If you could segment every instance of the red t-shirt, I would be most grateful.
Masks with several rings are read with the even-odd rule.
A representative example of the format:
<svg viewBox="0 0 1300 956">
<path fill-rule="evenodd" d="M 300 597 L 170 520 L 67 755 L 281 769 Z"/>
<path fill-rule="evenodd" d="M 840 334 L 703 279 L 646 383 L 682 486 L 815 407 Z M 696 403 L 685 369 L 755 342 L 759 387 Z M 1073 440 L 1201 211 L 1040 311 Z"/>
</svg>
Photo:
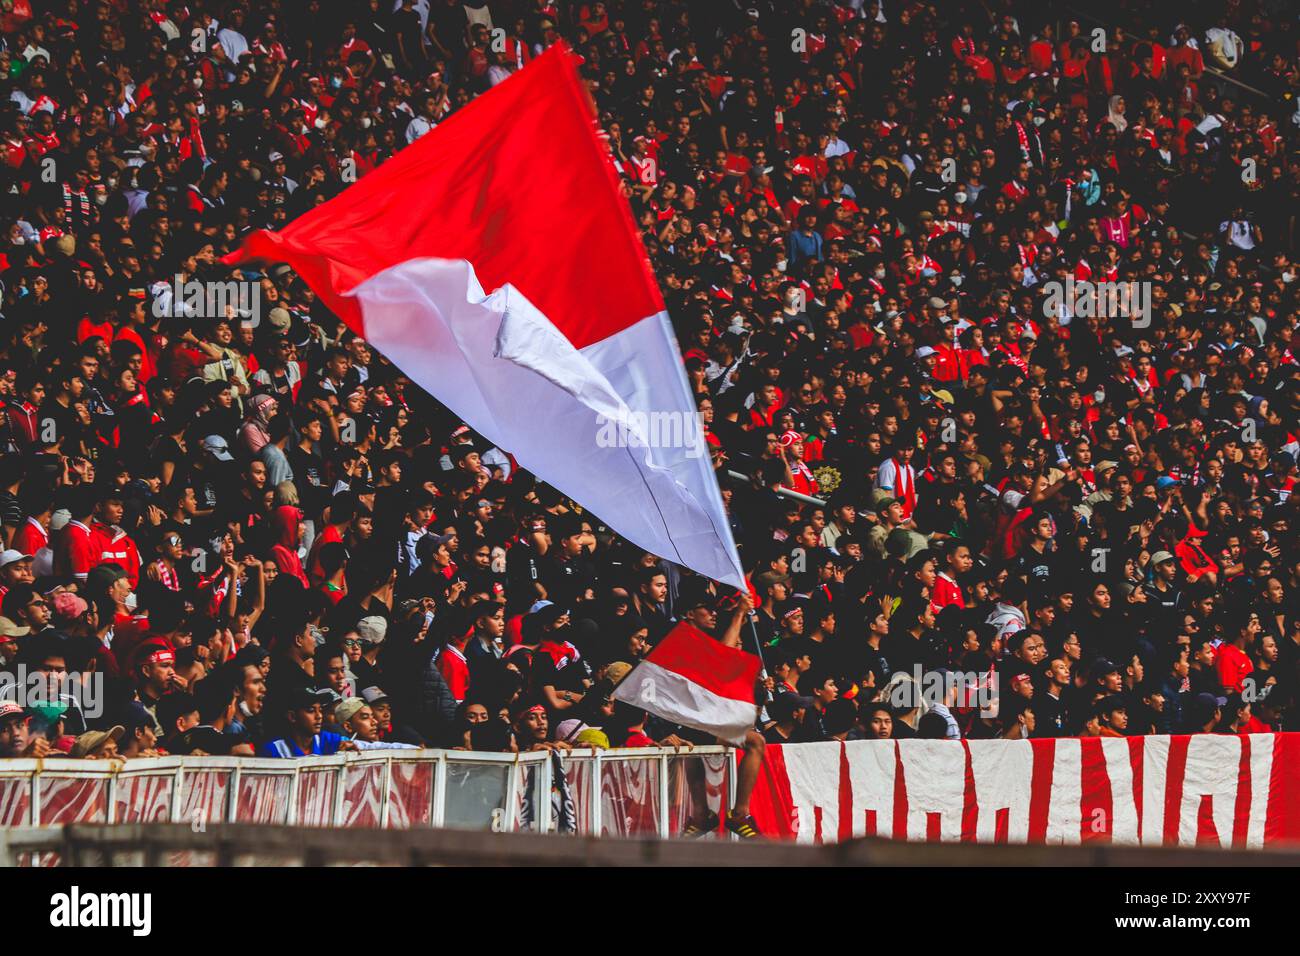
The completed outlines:
<svg viewBox="0 0 1300 956">
<path fill-rule="evenodd" d="M 959 586 L 944 573 L 937 576 L 932 595 L 932 605 L 941 610 L 948 605 L 955 604 L 960 608 L 965 609 L 964 597 Z"/>
<path fill-rule="evenodd" d="M 85 578 L 88 573 L 99 561 L 100 552 L 94 535 L 89 527 L 76 521 L 70 521 L 60 536 L 58 545 L 55 550 L 55 567 L 57 573 Z"/>
<path fill-rule="evenodd" d="M 463 653 L 453 645 L 447 644 L 439 655 L 437 663 L 438 669 L 447 683 L 453 697 L 458 703 L 464 700 L 468 694 L 469 684 L 469 669 L 467 661 Z"/>
<path fill-rule="evenodd" d="M 1236 693 L 1242 692 L 1244 688 L 1244 679 L 1254 668 L 1248 656 L 1234 645 L 1225 643 L 1218 647 L 1215 659 L 1215 666 L 1220 682 L 1226 690 Z"/>
<path fill-rule="evenodd" d="M 48 545 L 49 537 L 39 525 L 28 519 L 15 533 L 12 543 L 12 547 L 26 555 L 33 556 L 42 548 Z"/>
</svg>

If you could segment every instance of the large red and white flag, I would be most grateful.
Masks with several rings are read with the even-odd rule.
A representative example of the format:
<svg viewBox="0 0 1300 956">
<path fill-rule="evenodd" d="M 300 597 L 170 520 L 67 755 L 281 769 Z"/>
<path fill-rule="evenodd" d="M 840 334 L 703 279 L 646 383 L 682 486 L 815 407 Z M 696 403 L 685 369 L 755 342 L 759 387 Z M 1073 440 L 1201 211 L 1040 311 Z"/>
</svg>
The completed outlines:
<svg viewBox="0 0 1300 956">
<path fill-rule="evenodd" d="M 614 699 L 639 707 L 672 722 L 712 734 L 725 741 L 741 746 L 747 732 L 754 728 L 758 712 L 754 691 L 762 664 L 758 656 L 723 644 L 690 624 L 680 623 L 619 683 L 613 694 Z"/>
<path fill-rule="evenodd" d="M 279 232 L 257 231 L 225 262 L 288 262 L 342 320 L 482 435 L 514 454 L 521 465 L 598 515 L 633 543 L 716 580 L 743 588 L 743 575 L 672 327 L 570 51 L 557 45 L 508 80 L 487 92 L 335 198 L 300 217 Z"/>
</svg>

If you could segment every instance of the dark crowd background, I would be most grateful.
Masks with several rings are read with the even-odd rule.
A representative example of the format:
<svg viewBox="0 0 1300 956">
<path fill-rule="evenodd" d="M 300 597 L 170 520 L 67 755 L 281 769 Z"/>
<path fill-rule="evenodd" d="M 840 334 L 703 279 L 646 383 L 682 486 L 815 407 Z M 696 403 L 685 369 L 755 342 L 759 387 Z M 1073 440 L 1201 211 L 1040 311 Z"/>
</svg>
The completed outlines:
<svg viewBox="0 0 1300 956">
<path fill-rule="evenodd" d="M 1284 2 L 1019 3 L 451 0 L 144 3 L 2 0 L 0 139 L 0 451 L 0 653 L 11 676 L 36 674 L 62 696 L 0 704 L 0 748 L 5 754 L 316 753 L 405 745 L 503 750 L 704 740 L 609 699 L 613 684 L 680 619 L 710 631 L 736 613 L 736 597 L 630 545 L 464 425 L 334 317 L 290 270 L 234 271 L 218 262 L 253 228 L 279 228 L 342 190 L 562 38 L 574 48 L 674 322 L 752 589 L 751 643 L 767 665 L 763 732 L 770 742 L 873 737 L 1003 737 L 1293 730 L 1299 641 L 1296 477 L 1297 8 Z M 1138 293 L 1132 308 L 1092 308 L 1072 291 L 1115 282 Z M 102 714 L 84 705 L 90 685 L 105 688 Z"/>
</svg>

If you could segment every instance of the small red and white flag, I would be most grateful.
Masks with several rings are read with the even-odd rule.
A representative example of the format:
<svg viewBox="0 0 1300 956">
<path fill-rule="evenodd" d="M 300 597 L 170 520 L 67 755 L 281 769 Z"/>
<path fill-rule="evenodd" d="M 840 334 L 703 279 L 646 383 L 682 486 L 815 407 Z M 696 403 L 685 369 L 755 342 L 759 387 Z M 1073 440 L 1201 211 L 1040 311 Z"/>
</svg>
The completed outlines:
<svg viewBox="0 0 1300 956">
<path fill-rule="evenodd" d="M 754 728 L 758 712 L 755 696 L 756 683 L 761 669 L 759 656 L 723 644 L 690 624 L 680 622 L 619 684 L 612 695 L 615 699 L 643 709 L 669 721 L 711 734 L 740 747 L 748 731 Z"/>
<path fill-rule="evenodd" d="M 258 231 L 224 261 L 231 266 L 253 260 L 288 263 L 345 323 L 486 438 L 513 454 L 520 464 L 609 523 L 618 533 L 643 548 L 720 582 L 743 588 L 743 574 L 673 331 L 610 157 L 597 135 L 596 118 L 568 48 L 557 45 L 340 194 L 276 232 Z"/>
</svg>

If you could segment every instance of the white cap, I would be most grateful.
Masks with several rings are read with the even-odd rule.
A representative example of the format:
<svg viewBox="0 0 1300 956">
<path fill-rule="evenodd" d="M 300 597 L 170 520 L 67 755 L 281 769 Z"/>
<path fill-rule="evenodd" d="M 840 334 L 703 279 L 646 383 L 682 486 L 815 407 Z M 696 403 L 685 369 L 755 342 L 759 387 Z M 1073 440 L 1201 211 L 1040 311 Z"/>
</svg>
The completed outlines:
<svg viewBox="0 0 1300 956">
<path fill-rule="evenodd" d="M 357 622 L 356 630 L 361 641 L 367 644 L 379 644 L 383 642 L 386 636 L 387 622 L 382 616 L 366 616 Z"/>
</svg>

